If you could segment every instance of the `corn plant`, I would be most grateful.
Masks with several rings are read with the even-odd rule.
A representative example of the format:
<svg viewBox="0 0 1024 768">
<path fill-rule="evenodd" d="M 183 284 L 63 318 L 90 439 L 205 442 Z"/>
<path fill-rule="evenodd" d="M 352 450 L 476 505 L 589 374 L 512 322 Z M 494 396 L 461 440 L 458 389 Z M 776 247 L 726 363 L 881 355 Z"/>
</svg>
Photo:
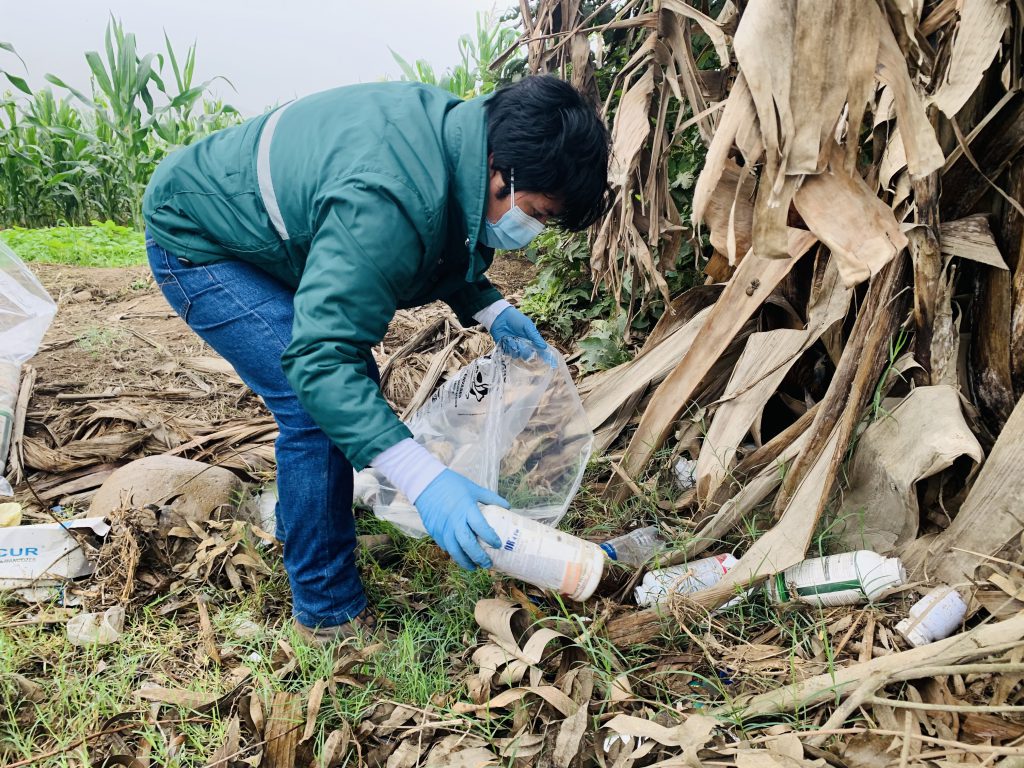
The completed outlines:
<svg viewBox="0 0 1024 768">
<path fill-rule="evenodd" d="M 459 39 L 458 44 L 461 62 L 440 76 L 427 61 L 420 59 L 411 64 L 392 49 L 391 54 L 403 72 L 401 80 L 425 83 L 438 86 L 462 98 L 467 98 L 492 91 L 500 84 L 509 80 L 517 67 L 522 68 L 523 58 L 510 58 L 497 67 L 491 68 L 498 59 L 516 40 L 517 32 L 502 19 L 496 19 L 493 14 L 476 13 L 476 34 L 464 34 Z"/>
<path fill-rule="evenodd" d="M 103 52 L 91 51 L 85 54 L 91 74 L 91 93 L 79 91 L 54 74 L 46 75 L 46 81 L 63 93 L 57 96 L 49 87 L 34 92 L 24 79 L 0 67 L 0 73 L 24 96 L 0 98 L 0 226 L 46 226 L 60 223 L 85 224 L 98 218 L 141 227 L 141 197 L 156 164 L 170 151 L 241 119 L 235 110 L 222 102 L 203 99 L 212 81 L 194 82 L 196 51 L 194 44 L 179 58 L 166 35 L 164 53 L 140 53 L 134 36 L 112 17 L 106 29 Z M 17 55 L 12 46 L 0 42 L 0 49 Z"/>
</svg>

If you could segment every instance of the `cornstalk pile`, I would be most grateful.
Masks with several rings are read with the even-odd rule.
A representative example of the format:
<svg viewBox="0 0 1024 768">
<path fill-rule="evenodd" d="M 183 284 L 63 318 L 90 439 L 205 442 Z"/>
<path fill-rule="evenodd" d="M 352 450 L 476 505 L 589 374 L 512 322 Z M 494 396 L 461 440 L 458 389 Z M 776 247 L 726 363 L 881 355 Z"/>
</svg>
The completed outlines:
<svg viewBox="0 0 1024 768">
<path fill-rule="evenodd" d="M 697 597 L 706 608 L 722 604 L 737 587 L 800 562 L 822 519 L 858 518 L 840 538 L 904 556 L 915 577 L 957 583 L 975 578 L 976 570 L 1023 531 L 1015 508 L 1024 492 L 1024 407 L 1017 404 L 1024 385 L 1024 207 L 1024 95 L 1020 93 L 1022 7 L 999 0 L 848 4 L 757 1 L 725 8 L 716 20 L 679 0 L 625 3 L 603 30 L 629 28 L 634 52 L 617 76 L 604 108 L 614 107 L 612 180 L 617 204 L 597 229 L 592 266 L 599 277 L 614 281 L 615 264 L 659 279 L 648 255 L 656 244 L 666 254 L 679 234 L 678 217 L 664 189 L 666 149 L 682 127 L 696 121 L 710 137 L 706 164 L 694 188 L 693 225 L 708 231 L 712 251 L 706 284 L 676 297 L 635 360 L 584 380 L 585 404 L 604 450 L 630 431 L 606 494 L 618 502 L 642 490 L 655 454 L 671 444 L 697 460 L 696 489 L 675 504 L 691 511 L 694 534 L 682 557 L 697 555 L 739 524 L 755 506 L 769 500 L 774 526 L 756 541 L 721 588 Z M 579 86 L 592 81 L 584 18 L 577 3 L 540 2 L 528 31 L 531 64 L 538 70 L 562 67 Z M 690 30 L 695 24 L 714 47 L 724 67 L 711 73 L 695 69 Z M 666 123 L 670 100 L 684 101 L 693 117 Z M 728 83 L 728 97 L 717 103 L 713 84 Z"/>
<path fill-rule="evenodd" d="M 593 237 L 594 277 L 616 289 L 627 275 L 664 291 L 659 258 L 675 252 L 685 227 L 667 191 L 667 150 L 685 128 L 696 123 L 708 140 L 707 160 L 694 189 L 692 226 L 709 237 L 708 283 L 676 296 L 635 360 L 581 381 L 585 407 L 613 473 L 604 492 L 610 502 L 663 491 L 664 454 L 695 459 L 695 487 L 661 506 L 684 532 L 681 546 L 659 566 L 710 554 L 758 514 L 768 523 L 719 585 L 675 601 L 674 611 L 654 609 L 610 617 L 606 635 L 620 648 L 650 641 L 675 622 L 681 626 L 810 555 L 810 544 L 827 528 L 832 551 L 863 549 L 900 556 L 918 589 L 948 583 L 969 593 L 972 632 L 951 639 L 971 643 L 981 631 L 1010 631 L 996 644 L 1017 662 L 1024 640 L 1022 629 L 994 619 L 1020 620 L 1021 516 L 1024 482 L 1024 100 L 1021 90 L 1024 5 L 1006 0 L 951 0 L 863 3 L 758 0 L 726 5 L 720 14 L 675 0 L 622 3 L 597 34 L 626 33 L 632 53 L 602 103 L 612 128 L 614 206 Z M 945 653 L 933 645 L 881 672 L 870 648 L 827 675 L 760 696 L 741 716 L 791 711 L 851 697 L 818 726 L 837 728 L 892 680 L 934 677 L 945 687 L 944 671 L 908 669 Z M 593 94 L 592 25 L 577 1 L 540 0 L 526 28 L 532 70 L 557 71 Z M 702 71 L 694 63 L 694 29 L 716 50 L 722 68 Z"/>
</svg>

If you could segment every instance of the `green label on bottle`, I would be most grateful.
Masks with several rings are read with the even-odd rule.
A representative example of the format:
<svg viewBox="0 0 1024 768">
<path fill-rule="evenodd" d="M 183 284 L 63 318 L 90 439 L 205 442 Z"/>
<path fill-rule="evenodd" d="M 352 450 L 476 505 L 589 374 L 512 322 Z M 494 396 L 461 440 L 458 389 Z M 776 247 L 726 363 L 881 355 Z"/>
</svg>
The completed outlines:
<svg viewBox="0 0 1024 768">
<path fill-rule="evenodd" d="M 860 580 L 852 580 L 798 587 L 796 590 L 796 595 L 801 597 L 828 594 L 851 590 L 856 590 L 863 593 L 863 589 Z"/>
</svg>

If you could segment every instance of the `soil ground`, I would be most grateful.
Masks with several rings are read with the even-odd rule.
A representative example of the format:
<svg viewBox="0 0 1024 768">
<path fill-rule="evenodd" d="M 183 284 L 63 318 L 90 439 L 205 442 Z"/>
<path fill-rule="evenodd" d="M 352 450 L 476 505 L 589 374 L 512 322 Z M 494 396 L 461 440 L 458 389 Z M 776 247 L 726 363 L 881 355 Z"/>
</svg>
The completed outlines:
<svg viewBox="0 0 1024 768">
<path fill-rule="evenodd" d="M 109 387 L 148 388 L 156 384 L 168 357 L 181 358 L 216 355 L 169 307 L 147 267 L 105 268 L 42 264 L 31 266 L 60 308 L 32 364 L 38 372 L 36 390 L 44 397 L 51 390 L 86 392 L 101 391 Z M 487 275 L 503 294 L 515 300 L 536 273 L 530 261 L 501 256 L 495 262 Z M 401 314 L 384 340 L 384 356 L 402 344 L 415 329 L 416 314 L 434 315 L 447 308 L 439 304 Z M 247 416 L 263 408 L 251 394 L 229 391 L 214 393 L 214 400 L 224 399 L 224 403 L 206 402 L 204 408 L 220 405 L 225 413 L 232 408 Z"/>
</svg>

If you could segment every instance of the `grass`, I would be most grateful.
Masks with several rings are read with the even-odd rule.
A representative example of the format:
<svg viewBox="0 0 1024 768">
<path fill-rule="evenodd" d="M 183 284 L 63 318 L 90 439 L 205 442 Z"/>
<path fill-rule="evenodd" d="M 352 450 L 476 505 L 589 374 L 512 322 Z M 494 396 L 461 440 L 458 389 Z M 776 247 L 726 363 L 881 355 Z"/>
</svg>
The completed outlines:
<svg viewBox="0 0 1024 768">
<path fill-rule="evenodd" d="M 90 226 L 61 226 L 38 229 L 27 229 L 16 227 L 0 231 L 0 237 L 23 261 L 82 266 L 111 267 L 133 266 L 144 263 L 146 259 L 144 235 L 134 229 L 107 222 L 95 222 Z"/>
<path fill-rule="evenodd" d="M 71 647 L 60 622 L 48 625 L 25 623 L 27 611 L 17 605 L 0 606 L 0 764 L 6 765 L 54 751 L 32 765 L 53 768 L 92 764 L 115 748 L 94 734 L 148 716 L 149 708 L 132 694 L 146 683 L 201 692 L 229 691 L 239 671 L 249 671 L 249 684 L 267 716 L 274 694 L 287 691 L 305 697 L 318 680 L 331 680 L 334 661 L 330 651 L 306 646 L 296 637 L 288 618 L 289 592 L 280 557 L 266 553 L 272 573 L 241 594 L 216 584 L 188 585 L 183 596 L 204 592 L 222 664 L 213 663 L 205 654 L 192 603 L 168 615 L 160 615 L 166 596 L 130 611 L 123 640 L 113 645 L 90 649 Z M 606 691 L 624 676 L 648 709 L 673 717 L 686 707 L 702 711 L 839 666 L 831 651 L 843 612 L 811 607 L 778 607 L 757 593 L 733 607 L 710 614 L 679 615 L 680 622 L 668 621 L 662 634 L 647 644 L 618 649 L 593 628 L 605 617 L 601 600 L 573 607 L 551 597 L 541 599 L 540 613 L 562 619 L 562 631 L 574 635 L 595 675 L 595 690 Z M 351 672 L 353 679 L 326 695 L 316 720 L 312 742 L 317 748 L 336 729 L 357 723 L 374 705 L 390 701 L 431 708 L 443 718 L 456 718 L 451 705 L 467 698 L 465 675 L 473 669 L 469 656 L 481 638 L 472 613 L 477 600 L 523 585 L 496 581 L 488 572 L 462 572 L 427 539 L 415 540 L 395 535 L 394 549 L 378 560 L 360 550 L 359 563 L 370 601 L 397 637 Z M 157 723 L 147 722 L 124 734 L 128 752 L 148 742 L 152 764 L 189 768 L 203 766 L 225 738 L 227 711 L 195 712 L 164 704 Z M 663 516 L 656 494 L 615 506 L 591 491 L 597 467 L 593 465 L 564 527 L 599 539 Z M 504 734 L 515 710 L 465 722 L 466 730 L 486 739 Z M 724 652 L 749 644 L 777 647 L 773 669 Z M 760 533 L 761 524 L 753 523 L 706 554 L 740 548 Z M 356 519 L 359 534 L 395 533 L 389 525 L 365 513 Z M 26 702 L 19 691 L 19 675 L 43 687 L 37 702 Z M 798 729 L 811 727 L 811 719 L 799 713 L 777 719 Z M 289 674 L 277 673 L 285 646 L 296 660 Z M 657 664 L 680 653 L 693 660 L 662 669 Z M 89 754 L 78 742 L 89 735 Z M 686 536 L 685 522 L 678 521 L 680 536 Z M 755 725 L 736 721 L 738 731 Z"/>
<path fill-rule="evenodd" d="M 116 644 L 94 648 L 76 648 L 67 642 L 62 622 L 46 625 L 28 623 L 29 611 L 13 602 L 0 606 L 0 764 L 7 765 L 52 750 L 60 753 L 32 764 L 46 768 L 91 764 L 78 741 L 91 734 L 146 715 L 147 706 L 132 695 L 146 683 L 201 692 L 224 692 L 232 686 L 231 675 L 248 668 L 253 686 L 267 710 L 275 692 L 306 692 L 317 680 L 330 679 L 335 660 L 330 651 L 303 645 L 288 620 L 289 589 L 280 558 L 266 557 L 274 573 L 243 594 L 207 585 L 200 588 L 209 599 L 211 621 L 223 664 L 217 665 L 207 658 L 194 627 L 194 612 L 188 606 L 166 616 L 158 615 L 164 599 L 128 611 L 124 637 Z M 337 696 L 326 696 L 317 721 L 316 744 L 344 722 L 353 723 L 374 703 L 393 700 L 416 706 L 440 706 L 462 698 L 462 677 L 452 671 L 464 668 L 466 651 L 476 643 L 475 602 L 494 593 L 491 576 L 483 571 L 467 573 L 454 566 L 430 541 L 399 538 L 387 568 L 361 551 L 360 566 L 370 599 L 397 637 L 355 671 L 363 686 L 338 684 Z M 124 736 L 150 742 L 153 764 L 202 767 L 223 740 L 226 723 L 214 712 L 200 714 L 164 704 L 161 721 L 185 722 L 175 733 L 163 723 L 143 725 Z M 293 649 L 297 665 L 287 677 L 275 675 L 282 641 Z M 19 675 L 43 687 L 38 702 L 26 702 L 18 687 Z M 359 519 L 359 533 L 386 533 L 391 527 L 369 516 Z"/>
</svg>

